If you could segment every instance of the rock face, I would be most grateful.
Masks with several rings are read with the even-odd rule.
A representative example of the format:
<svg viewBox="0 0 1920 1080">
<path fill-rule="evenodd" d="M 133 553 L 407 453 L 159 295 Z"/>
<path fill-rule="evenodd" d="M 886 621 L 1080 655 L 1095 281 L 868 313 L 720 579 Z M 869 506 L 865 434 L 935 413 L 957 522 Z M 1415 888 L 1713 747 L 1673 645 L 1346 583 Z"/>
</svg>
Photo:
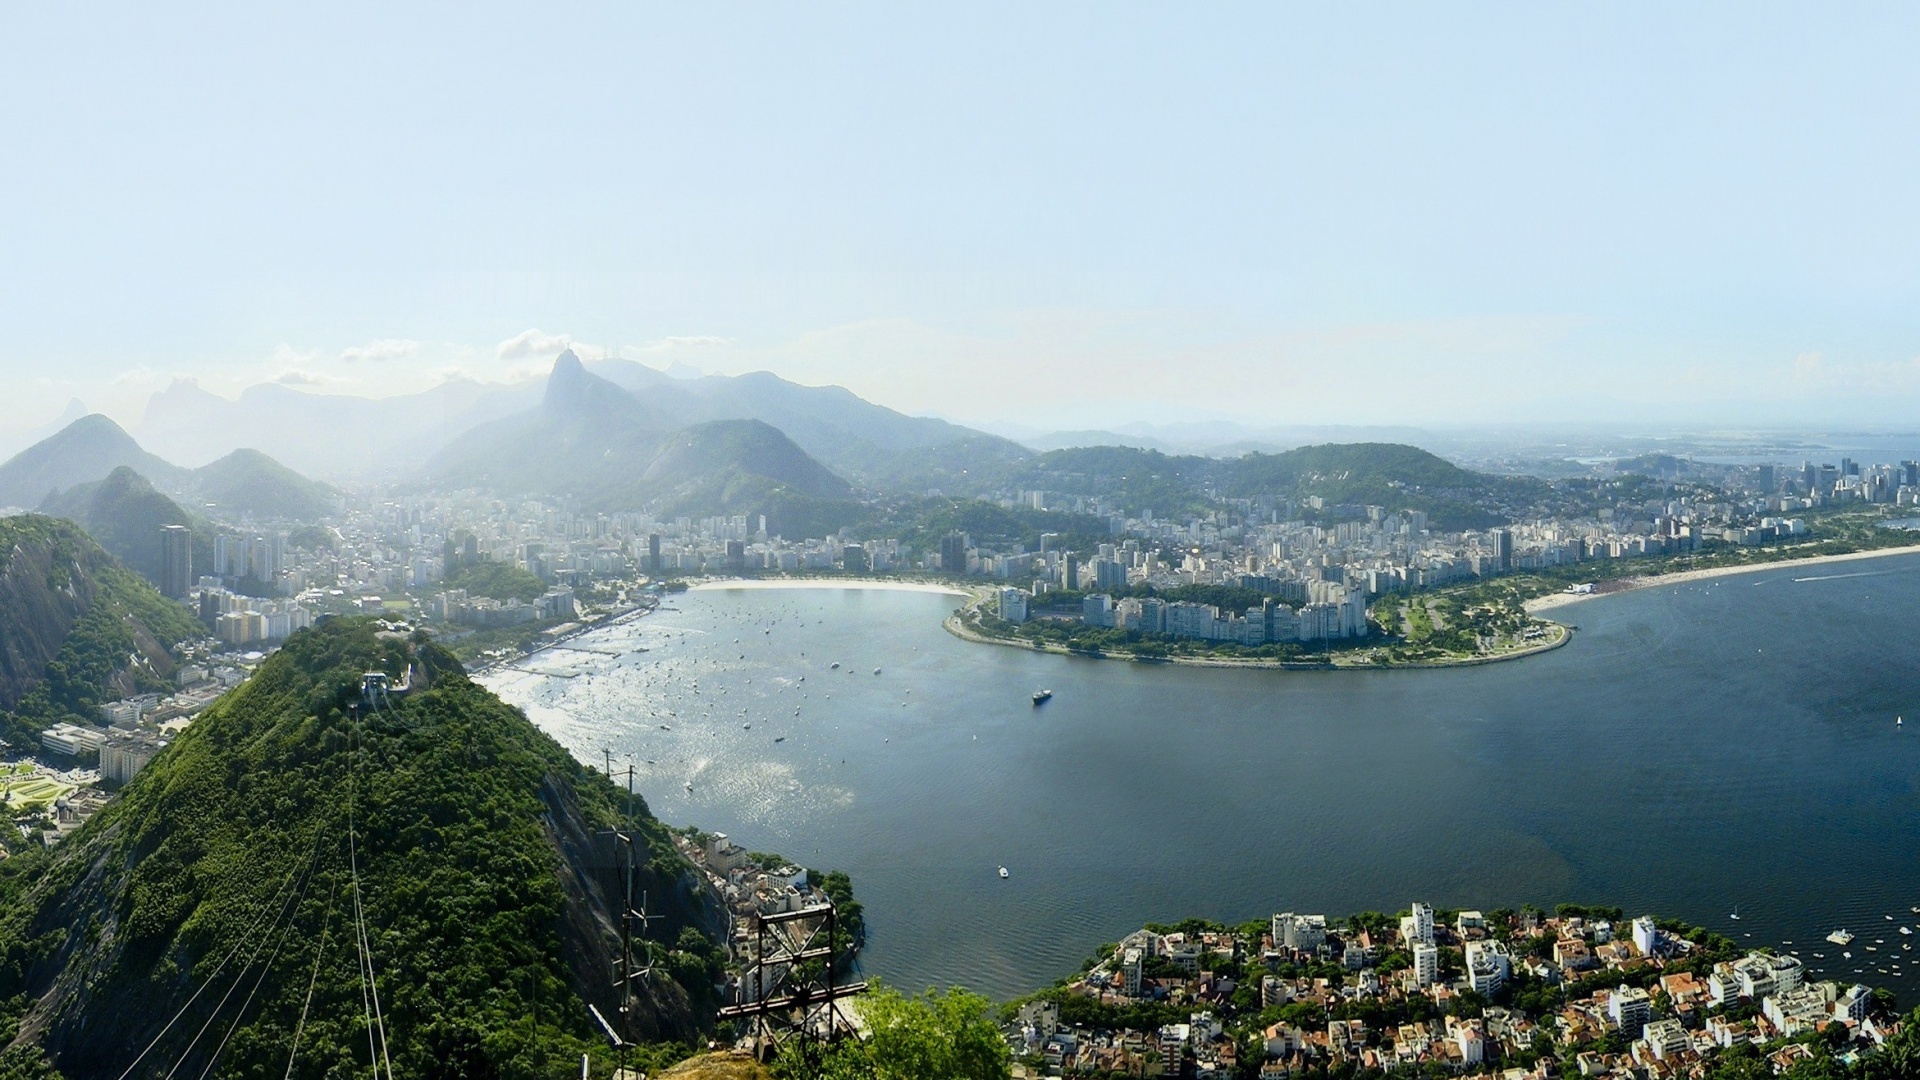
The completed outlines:
<svg viewBox="0 0 1920 1080">
<path fill-rule="evenodd" d="M 30 527 L 24 518 L 0 522 L 0 542 L 6 542 L 0 574 L 0 707 L 11 711 L 43 677 L 48 662 L 54 658 L 78 619 L 94 600 L 97 571 L 108 559 L 96 545 L 77 543 L 71 533 L 48 524 L 45 528 Z"/>
<path fill-rule="evenodd" d="M 300 1076 L 344 1075 L 367 1067 L 367 968 L 379 993 L 387 1050 L 397 1074 L 432 1076 L 530 1075 L 534 1062 L 571 1061 L 597 1037 L 589 1003 L 637 1042 L 692 1039 L 712 1014 L 719 955 L 705 935 L 719 919 L 662 825 L 603 776 L 585 769 L 520 714 L 468 679 L 456 659 L 432 643 L 385 631 L 368 619 L 336 619 L 298 634 L 150 763 L 123 794 L 22 878 L 0 882 L 0 999 L 32 1000 L 10 1054 L 40 1055 L 69 1080 L 121 1077 L 143 1048 L 194 1075 L 284 1075 L 294 1030 L 303 1029 Z M 638 950 L 653 970 L 636 979 L 633 1008 L 623 1015 L 613 976 L 627 861 L 616 834 L 633 838 L 637 880 L 654 920 Z M 361 691 L 365 672 L 384 672 L 407 692 L 371 699 Z M 193 1041 L 202 1025 L 231 1039 Z"/>
<path fill-rule="evenodd" d="M 0 519 L 0 735 L 19 740 L 60 719 L 98 722 L 97 706 L 146 685 L 158 686 L 173 675 L 170 646 L 203 632 L 187 609 L 168 601 L 116 560 L 74 523 L 33 514 Z"/>
</svg>

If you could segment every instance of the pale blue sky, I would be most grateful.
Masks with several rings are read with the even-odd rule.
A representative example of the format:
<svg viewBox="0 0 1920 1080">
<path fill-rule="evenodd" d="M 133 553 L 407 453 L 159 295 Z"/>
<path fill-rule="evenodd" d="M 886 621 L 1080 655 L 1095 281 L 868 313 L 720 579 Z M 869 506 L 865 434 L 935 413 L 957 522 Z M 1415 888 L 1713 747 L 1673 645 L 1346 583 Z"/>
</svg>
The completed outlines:
<svg viewBox="0 0 1920 1080">
<path fill-rule="evenodd" d="M 455 368 L 489 380 L 524 373 L 561 338 L 643 359 L 841 384 L 894 407 L 976 419 L 1093 422 L 1205 409 L 1274 421 L 1435 423 L 1554 418 L 1703 423 L 1893 423 L 1914 415 L 1920 393 L 1920 9 L 1909 5 L 1273 5 L 623 5 L 193 5 L 191 11 L 8 4 L 0 31 L 0 372 L 14 389 L 6 427 L 37 425 L 75 395 L 132 423 L 150 391 L 185 373 L 222 392 L 275 377 L 358 394 L 420 389 Z"/>
</svg>

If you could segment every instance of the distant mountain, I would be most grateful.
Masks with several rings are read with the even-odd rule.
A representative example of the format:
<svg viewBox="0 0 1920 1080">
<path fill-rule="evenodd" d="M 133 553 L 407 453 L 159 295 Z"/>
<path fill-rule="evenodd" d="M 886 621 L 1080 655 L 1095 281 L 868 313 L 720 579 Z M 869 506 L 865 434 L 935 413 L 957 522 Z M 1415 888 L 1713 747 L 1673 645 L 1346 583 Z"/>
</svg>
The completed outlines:
<svg viewBox="0 0 1920 1080">
<path fill-rule="evenodd" d="M 107 416 L 88 415 L 0 466 L 0 505 L 45 506 L 77 520 L 85 507 L 96 507 L 90 530 L 106 520 L 141 520 L 143 528 L 155 515 L 139 509 L 157 491 L 205 515 L 232 522 L 242 519 L 312 520 L 331 513 L 335 490 L 306 478 L 256 450 L 239 450 L 198 469 L 181 469 L 144 450 Z M 135 474 L 145 491 L 136 491 L 123 479 L 102 489 L 95 487 L 121 468 Z M 116 549 L 116 554 L 146 572 L 141 558 Z M 98 499 L 108 500 L 104 508 L 95 504 Z"/>
<path fill-rule="evenodd" d="M 257 518 L 309 521 L 332 513 L 336 489 L 305 477 L 256 449 L 240 449 L 190 473 L 188 487 L 208 509 L 226 516 L 249 515 Z"/>
<path fill-rule="evenodd" d="M 349 1076 L 368 1068 L 370 1031 L 397 1076 L 474 1078 L 555 1075 L 604 1042 L 589 1005 L 640 1049 L 640 1068 L 681 1054 L 710 1028 L 725 954 L 710 937 L 724 924 L 662 824 L 604 776 L 584 768 L 521 714 L 467 678 L 458 660 L 435 644 L 382 631 L 372 620 L 341 618 L 298 633 L 147 765 L 118 799 L 48 854 L 15 860 L 0 887 L 0 997 L 25 1010 L 9 1013 L 6 1075 L 95 1080 L 178 1071 L 181 1076 Z M 650 922 L 634 944 L 651 974 L 634 978 L 627 1012 L 608 962 L 620 952 L 627 851 L 620 838 L 632 839 L 635 904 L 644 893 Z M 374 670 L 410 687 L 373 709 L 360 709 L 362 674 Z M 362 956 L 372 971 L 379 1013 L 365 1005 Z"/>
<path fill-rule="evenodd" d="M 72 521 L 115 557 L 153 583 L 160 583 L 162 571 L 161 530 L 166 525 L 182 525 L 191 528 L 194 566 L 210 567 L 213 528 L 203 519 L 197 519 L 128 466 L 120 466 L 102 480 L 76 486 L 49 498 L 39 509 L 41 513 Z"/>
<path fill-rule="evenodd" d="M 937 419 L 908 416 L 867 401 L 839 386 L 807 387 L 763 371 L 734 377 L 714 376 L 682 380 L 631 361 L 605 361 L 588 369 L 687 422 L 697 420 L 758 419 L 780 430 L 811 455 L 838 472 L 872 488 L 912 490 L 940 483 L 969 469 L 988 468 L 1028 457 L 1030 452 L 1013 441 Z"/>
<path fill-rule="evenodd" d="M 31 745 L 36 733 L 55 721 L 99 722 L 98 705 L 132 693 L 169 684 L 174 668 L 169 648 L 204 631 L 185 608 L 162 597 L 153 587 L 124 566 L 73 523 L 29 513 L 0 519 L 0 734 L 15 745 Z"/>
<path fill-rule="evenodd" d="M 153 395 L 138 429 L 141 441 L 174 460 L 208 462 L 239 448 L 255 448 L 308 475 L 343 478 L 366 475 L 405 476 L 414 473 L 425 458 L 474 426 L 529 408 L 540 400 L 540 383 L 489 385 L 460 377 L 423 392 L 376 399 L 311 393 L 276 383 L 251 386 L 236 401 L 220 397 L 184 379 Z"/>
<path fill-rule="evenodd" d="M 1209 505 L 1209 492 L 1233 498 L 1302 500 L 1316 496 L 1329 506 L 1380 505 L 1389 511 L 1416 510 L 1427 513 L 1439 528 L 1484 528 L 1512 517 L 1504 511 L 1522 506 L 1542 493 L 1544 484 L 1531 478 L 1498 476 L 1469 471 L 1417 447 L 1391 443 L 1347 443 L 1306 446 L 1276 454 L 1254 452 L 1231 458 L 1167 455 L 1156 451 L 1114 446 L 1063 449 L 1038 455 L 1001 479 L 1018 487 L 1105 498 L 1134 513 L 1149 510 L 1166 517 Z"/>
<path fill-rule="evenodd" d="M 112 419 L 98 413 L 83 417 L 0 465 L 0 506 L 31 508 L 40 505 L 50 494 L 104 478 L 117 467 L 127 466 L 160 485 L 171 487 L 183 477 L 184 471 L 146 451 Z"/>
<path fill-rule="evenodd" d="M 476 487 L 514 495 L 572 496 L 593 509 L 635 509 L 650 506 L 664 513 L 763 513 L 794 501 L 845 501 L 853 489 L 774 426 L 755 420 L 712 421 L 688 425 L 681 400 L 656 388 L 631 392 L 589 371 L 570 350 L 555 362 L 540 408 L 481 426 L 459 438 L 427 464 L 428 480 L 441 487 Z"/>
<path fill-rule="evenodd" d="M 153 396 L 137 432 L 145 444 L 173 460 L 207 461 L 238 447 L 256 447 L 306 474 L 336 478 L 363 475 L 410 476 L 464 435 L 486 424 L 532 411 L 551 395 L 547 379 L 492 385 L 459 378 L 420 393 L 379 399 L 311 393 L 274 383 L 248 388 L 237 401 L 219 397 L 184 379 Z M 1012 441 L 936 419 L 908 416 L 865 401 L 842 387 L 805 387 L 768 373 L 684 378 L 624 359 L 580 364 L 578 374 L 593 375 L 599 388 L 616 387 L 645 406 L 649 428 L 671 430 L 706 421 L 752 419 L 774 426 L 826 466 L 867 486 L 890 490 L 915 490 L 949 481 L 973 469 L 1022 459 L 1031 453 Z"/>
</svg>

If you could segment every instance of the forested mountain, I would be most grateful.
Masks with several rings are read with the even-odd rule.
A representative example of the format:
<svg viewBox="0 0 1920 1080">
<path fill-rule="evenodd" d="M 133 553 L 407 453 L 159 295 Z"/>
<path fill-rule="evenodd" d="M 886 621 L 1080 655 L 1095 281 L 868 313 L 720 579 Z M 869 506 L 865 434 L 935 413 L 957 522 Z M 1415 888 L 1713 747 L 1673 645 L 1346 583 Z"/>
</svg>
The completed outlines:
<svg viewBox="0 0 1920 1080">
<path fill-rule="evenodd" d="M 142 689 L 167 686 L 174 670 L 168 650 L 180 641 L 205 632 L 185 608 L 162 597 L 139 576 L 117 562 L 75 524 L 37 515 L 21 515 L 0 519 L 0 645 L 0 733 L 11 742 L 31 743 L 36 732 L 55 722 L 75 720 L 98 723 L 98 705 Z"/>
<path fill-rule="evenodd" d="M 331 513 L 336 492 L 331 486 L 306 478 L 258 450 L 242 448 L 190 473 L 187 488 L 200 500 L 206 510 L 230 518 L 241 515 L 265 519 L 310 521 Z"/>
<path fill-rule="evenodd" d="M 686 424 L 685 416 L 644 396 L 633 394 L 589 372 L 570 351 L 557 361 L 539 410 L 481 426 L 456 441 L 427 465 L 430 482 L 440 487 L 477 487 L 510 495 L 574 496 L 591 509 L 632 509 L 650 505 L 663 514 L 765 513 L 779 518 L 787 507 L 844 503 L 853 489 L 775 428 L 753 419 Z M 858 508 L 847 502 L 844 513 L 851 517 Z"/>
<path fill-rule="evenodd" d="M 1134 514 L 1150 510 L 1159 516 L 1172 517 L 1207 507 L 1211 496 L 1260 500 L 1302 500 L 1317 496 L 1325 505 L 1380 505 L 1389 511 L 1416 510 L 1429 514 L 1436 526 L 1449 529 L 1480 528 L 1512 518 L 1502 513 L 1543 496 L 1547 485 L 1535 479 L 1474 473 L 1416 447 L 1387 442 L 1310 445 L 1276 454 L 1250 453 L 1234 458 L 1166 455 L 1157 451 L 1113 446 L 1071 448 L 1046 452 L 995 478 L 1000 484 L 1102 498 Z"/>
<path fill-rule="evenodd" d="M 70 1080 L 116 1080 L 138 1064 L 142 1075 L 338 1077 L 369 1069 L 369 1033 L 398 1076 L 531 1077 L 570 1074 L 584 1050 L 606 1045 L 587 1009 L 590 1002 L 639 1043 L 691 1039 L 711 1012 L 723 957 L 704 934 L 711 915 L 687 865 L 641 800 L 626 815 L 626 796 L 465 675 L 454 657 L 426 641 L 383 632 L 370 620 L 342 619 L 299 633 L 141 772 L 118 800 L 48 855 L 16 857 L 0 867 L 0 999 L 25 1012 L 0 1070 L 27 1074 L 42 1060 Z M 610 974 L 625 874 L 615 828 L 635 837 L 652 924 L 642 948 L 654 960 L 623 1020 Z M 411 690 L 374 709 L 360 697 L 363 671 L 411 679 Z"/>
<path fill-rule="evenodd" d="M 118 560 L 153 583 L 160 583 L 162 570 L 161 529 L 169 524 L 189 527 L 194 566 L 204 568 L 211 566 L 213 525 L 184 509 L 128 466 L 118 467 L 102 480 L 78 485 L 53 496 L 39 507 L 41 513 L 75 522 Z"/>
</svg>

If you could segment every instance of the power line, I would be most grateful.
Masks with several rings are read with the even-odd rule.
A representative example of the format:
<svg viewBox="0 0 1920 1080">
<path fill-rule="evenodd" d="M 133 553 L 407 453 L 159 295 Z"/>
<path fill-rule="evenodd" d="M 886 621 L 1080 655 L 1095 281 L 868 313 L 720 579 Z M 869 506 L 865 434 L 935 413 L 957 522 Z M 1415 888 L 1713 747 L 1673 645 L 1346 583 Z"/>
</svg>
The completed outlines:
<svg viewBox="0 0 1920 1080">
<path fill-rule="evenodd" d="M 180 1008 L 169 1021 L 120 1075 L 118 1080 L 126 1080 L 193 1005 L 204 991 L 216 980 L 227 965 L 253 937 L 254 932 L 268 911 L 282 905 L 276 903 L 298 874 L 300 869 L 297 865 L 291 868 L 273 895 L 263 901 L 252 922 L 208 977 Z M 316 850 L 319 841 L 316 835 Z"/>
<path fill-rule="evenodd" d="M 165 1080 L 170 1080 L 185 1062 L 245 977 L 246 972 L 252 969 L 266 943 L 266 936 L 256 942 L 254 950 L 231 985 L 166 1075 Z M 278 940 L 284 939 L 284 930 L 279 934 L 273 934 L 273 928 L 278 926 L 281 915 L 287 913 L 289 905 L 304 893 L 305 882 L 310 881 L 310 873 L 319 851 L 318 835 L 306 869 L 309 873 L 302 876 L 302 886 L 290 893 L 280 906 L 280 910 L 269 925 L 268 934 Z M 292 911 L 297 916 L 297 904 Z"/>
<path fill-rule="evenodd" d="M 262 965 L 249 994 L 237 1011 L 227 1031 L 200 1074 L 198 1080 L 204 1080 L 211 1073 L 253 1002 L 298 919 L 300 906 L 314 877 L 309 871 L 294 902 L 286 925 L 280 932 L 273 950 Z M 317 845 L 315 855 L 317 861 Z"/>
<path fill-rule="evenodd" d="M 330 899 L 321 939 L 317 949 L 309 986 L 293 1039 L 287 1069 L 284 1080 L 291 1080 L 294 1066 L 317 981 L 317 977 L 326 947 L 337 898 Z"/>
</svg>

